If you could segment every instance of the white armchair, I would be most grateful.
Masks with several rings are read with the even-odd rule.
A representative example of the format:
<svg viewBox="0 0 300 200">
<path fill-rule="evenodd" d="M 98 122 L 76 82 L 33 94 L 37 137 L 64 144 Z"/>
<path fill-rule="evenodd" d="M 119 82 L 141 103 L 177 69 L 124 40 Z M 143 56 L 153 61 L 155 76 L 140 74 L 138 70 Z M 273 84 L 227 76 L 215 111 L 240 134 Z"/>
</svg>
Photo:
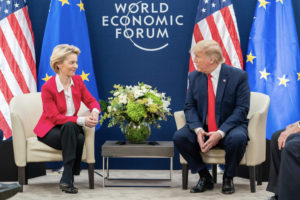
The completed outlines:
<svg viewBox="0 0 300 200">
<path fill-rule="evenodd" d="M 257 166 L 264 162 L 266 158 L 266 123 L 268 111 L 270 100 L 269 96 L 261 93 L 255 92 L 251 92 L 250 101 L 250 109 L 247 117 L 249 120 L 248 131 L 248 135 L 250 140 L 247 145 L 245 154 L 240 164 L 245 165 L 249 167 L 249 171 L 250 185 L 251 192 L 256 192 L 255 183 L 255 166 Z M 213 178 L 216 183 L 216 164 L 225 164 L 225 151 L 219 148 L 215 148 L 205 153 L 200 152 L 204 162 L 208 163 L 213 165 Z M 182 165 L 182 188 L 187 190 L 188 180 L 188 164 L 184 158 L 180 154 L 180 162 Z M 179 111 L 174 113 L 177 129 L 182 128 L 186 123 L 185 116 L 183 111 Z M 259 180 L 257 184 L 261 184 L 261 180 Z"/>
<path fill-rule="evenodd" d="M 51 147 L 39 141 L 33 131 L 33 130 L 39 119 L 42 113 L 42 106 L 41 93 L 30 93 L 17 96 L 12 99 L 10 103 L 10 110 L 12 125 L 13 146 L 14 152 L 15 162 L 18 168 L 18 180 L 22 187 L 25 183 L 25 168 L 27 163 L 36 162 L 41 162 L 62 161 L 62 152 Z M 94 150 L 94 139 L 95 129 L 93 128 L 83 127 L 85 138 L 85 142 L 83 151 L 82 160 L 88 164 L 89 184 L 89 188 L 92 189 L 94 188 L 94 165 L 95 161 Z M 82 103 L 80 109 L 78 113 L 79 116 L 85 116 L 89 114 L 88 108 Z"/>
</svg>

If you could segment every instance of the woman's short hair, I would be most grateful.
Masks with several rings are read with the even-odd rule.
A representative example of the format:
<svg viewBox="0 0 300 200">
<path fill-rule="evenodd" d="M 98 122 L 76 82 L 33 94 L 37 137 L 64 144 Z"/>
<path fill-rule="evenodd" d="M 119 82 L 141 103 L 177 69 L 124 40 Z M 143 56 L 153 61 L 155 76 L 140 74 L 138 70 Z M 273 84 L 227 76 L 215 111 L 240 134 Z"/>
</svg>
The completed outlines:
<svg viewBox="0 0 300 200">
<path fill-rule="evenodd" d="M 53 50 L 52 54 L 50 58 L 50 65 L 52 69 L 53 69 L 55 73 L 57 73 L 59 72 L 59 68 L 58 68 L 57 64 L 63 62 L 66 58 L 67 56 L 71 54 L 75 54 L 78 56 L 80 52 L 80 49 L 75 46 L 66 44 L 59 44 L 61 45 L 57 45 Z"/>
<path fill-rule="evenodd" d="M 191 50 L 191 53 L 194 53 L 204 51 L 204 53 L 208 56 L 213 56 L 218 64 L 225 62 L 225 60 L 223 56 L 221 47 L 220 46 L 216 41 L 212 40 L 201 40 L 203 41 L 199 41 Z"/>
</svg>

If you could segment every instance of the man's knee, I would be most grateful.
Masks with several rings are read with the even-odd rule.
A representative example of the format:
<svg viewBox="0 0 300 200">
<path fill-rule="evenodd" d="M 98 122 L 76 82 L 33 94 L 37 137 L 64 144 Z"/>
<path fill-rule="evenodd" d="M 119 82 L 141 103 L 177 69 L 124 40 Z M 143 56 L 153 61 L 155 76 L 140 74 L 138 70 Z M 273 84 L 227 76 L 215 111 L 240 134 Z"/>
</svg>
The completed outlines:
<svg viewBox="0 0 300 200">
<path fill-rule="evenodd" d="M 181 144 L 182 144 L 185 139 L 184 140 L 183 133 L 182 135 L 178 129 L 174 134 L 173 139 L 174 144 L 177 146 Z"/>
<path fill-rule="evenodd" d="M 298 155 L 300 153 L 300 149 L 299 140 L 295 140 L 293 139 L 291 140 L 287 140 L 287 141 L 284 148 L 285 150 L 283 151 L 286 151 L 292 154 Z"/>
<path fill-rule="evenodd" d="M 234 134 L 233 136 L 233 134 L 229 137 L 231 137 L 230 140 L 231 141 L 230 144 L 233 148 L 234 147 L 246 146 L 248 141 L 247 135 L 242 133 L 238 133 L 240 134 Z"/>
</svg>

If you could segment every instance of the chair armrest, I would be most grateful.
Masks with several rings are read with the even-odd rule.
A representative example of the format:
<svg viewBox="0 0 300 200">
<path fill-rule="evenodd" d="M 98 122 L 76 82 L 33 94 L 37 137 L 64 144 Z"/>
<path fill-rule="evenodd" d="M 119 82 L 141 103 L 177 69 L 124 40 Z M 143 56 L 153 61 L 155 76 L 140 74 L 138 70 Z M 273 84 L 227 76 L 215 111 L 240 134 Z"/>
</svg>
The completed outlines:
<svg viewBox="0 0 300 200">
<path fill-rule="evenodd" d="M 11 113 L 12 130 L 13 142 L 14 157 L 16 165 L 19 167 L 25 167 L 26 165 L 26 159 L 27 161 L 26 152 L 27 146 L 26 142 L 25 131 L 21 120 L 16 113 Z"/>
<path fill-rule="evenodd" d="M 266 157 L 266 121 L 267 113 L 257 113 L 253 115 L 249 121 L 248 130 L 248 135 L 250 140 L 246 148 L 246 165 L 249 166 L 254 166 L 260 164 L 265 161 Z"/>
<path fill-rule="evenodd" d="M 89 163 L 95 163 L 95 155 L 94 148 L 95 132 L 95 128 L 90 128 L 85 126 L 83 127 L 85 138 L 86 155 L 86 162 Z"/>
<path fill-rule="evenodd" d="M 184 111 L 176 111 L 178 112 L 174 112 L 174 116 L 177 128 L 177 130 L 181 129 L 186 123 L 186 121 Z"/>
</svg>

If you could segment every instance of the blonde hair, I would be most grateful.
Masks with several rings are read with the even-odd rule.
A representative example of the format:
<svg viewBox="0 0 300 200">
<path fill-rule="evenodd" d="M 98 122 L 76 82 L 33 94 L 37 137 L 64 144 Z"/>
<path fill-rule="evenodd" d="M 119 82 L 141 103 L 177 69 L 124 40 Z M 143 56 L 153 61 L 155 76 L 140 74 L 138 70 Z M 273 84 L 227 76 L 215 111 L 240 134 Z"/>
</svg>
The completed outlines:
<svg viewBox="0 0 300 200">
<path fill-rule="evenodd" d="M 75 54 L 78 56 L 80 52 L 80 49 L 75 46 L 66 44 L 59 44 L 61 45 L 57 45 L 53 50 L 52 54 L 50 58 L 50 65 L 52 69 L 53 69 L 55 73 L 57 73 L 59 72 L 59 68 L 58 68 L 57 64 L 63 62 L 66 58 L 67 56 L 71 54 Z"/>
<path fill-rule="evenodd" d="M 204 51 L 204 53 L 208 56 L 213 56 L 218 64 L 226 62 L 223 56 L 221 47 L 220 46 L 216 41 L 212 40 L 201 40 L 203 41 L 199 41 L 191 50 L 191 53 L 194 53 Z"/>
</svg>

